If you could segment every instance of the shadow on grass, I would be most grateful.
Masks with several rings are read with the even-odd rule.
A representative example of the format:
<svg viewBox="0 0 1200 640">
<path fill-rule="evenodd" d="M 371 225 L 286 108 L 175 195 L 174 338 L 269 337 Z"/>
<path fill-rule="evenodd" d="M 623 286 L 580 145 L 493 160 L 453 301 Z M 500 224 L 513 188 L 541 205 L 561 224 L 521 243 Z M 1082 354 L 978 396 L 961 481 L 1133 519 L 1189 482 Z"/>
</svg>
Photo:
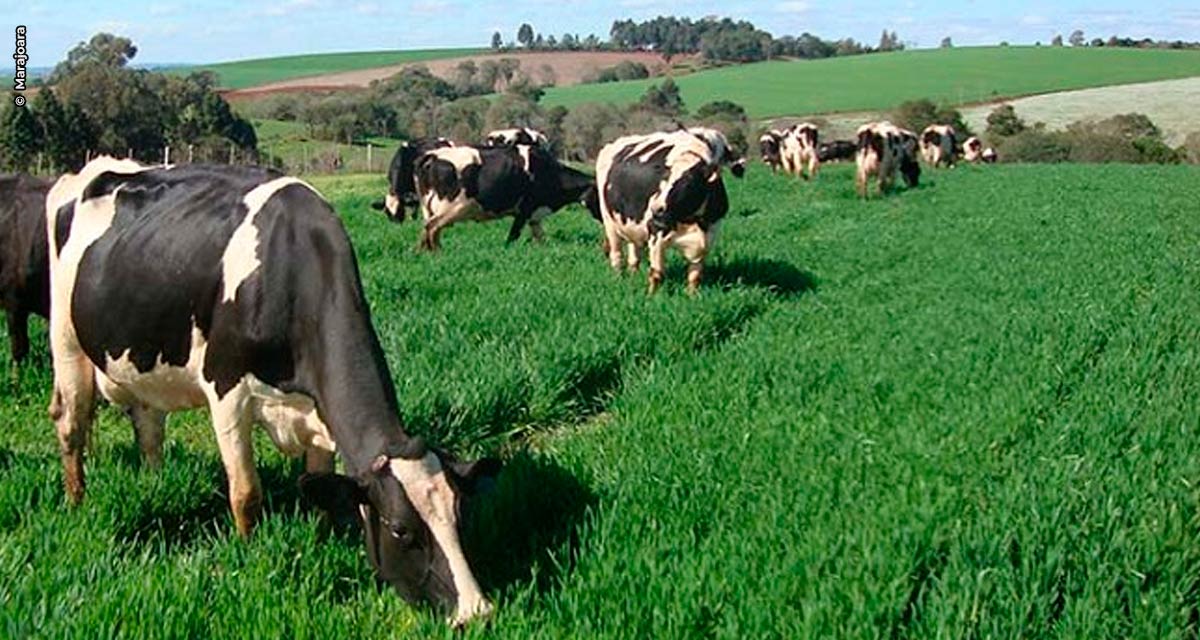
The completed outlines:
<svg viewBox="0 0 1200 640">
<path fill-rule="evenodd" d="M 706 265 L 703 282 L 708 286 L 714 286 L 726 289 L 741 287 L 761 288 L 784 297 L 795 297 L 817 289 L 817 283 L 814 275 L 783 261 L 767 258 L 739 258 L 731 261 Z M 682 265 L 673 265 L 678 272 L 676 276 L 683 277 L 685 269 Z"/>
<path fill-rule="evenodd" d="M 563 573 L 570 571 L 576 560 L 579 546 L 578 531 L 586 515 L 598 502 L 597 496 L 569 472 L 546 459 L 522 453 L 508 461 L 492 489 L 476 497 L 464 511 L 463 542 L 467 553 L 483 588 L 490 590 L 503 590 L 510 586 L 536 580 L 538 590 L 542 592 L 552 589 Z"/>
</svg>

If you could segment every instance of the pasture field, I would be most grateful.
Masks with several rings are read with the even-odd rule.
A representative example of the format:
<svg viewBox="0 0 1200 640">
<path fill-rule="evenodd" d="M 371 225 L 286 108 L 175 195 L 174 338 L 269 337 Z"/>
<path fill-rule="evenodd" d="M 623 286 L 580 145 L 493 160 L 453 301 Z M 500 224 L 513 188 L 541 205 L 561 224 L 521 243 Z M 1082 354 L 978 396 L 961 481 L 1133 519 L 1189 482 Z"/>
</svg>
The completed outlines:
<svg viewBox="0 0 1200 640">
<path fill-rule="evenodd" d="M 404 50 L 334 53 L 286 56 L 234 61 L 181 68 L 173 71 L 179 73 L 198 71 L 212 71 L 218 75 L 218 85 L 224 88 L 237 89 L 297 78 L 401 64 L 467 56 L 481 53 L 483 49 L 452 49 Z"/>
<path fill-rule="evenodd" d="M 925 98 L 957 105 L 1050 92 L 1200 75 L 1200 51 L 1071 48 L 1014 46 L 918 50 L 811 61 L 778 61 L 727 67 L 677 78 L 685 104 L 693 110 L 708 102 L 725 99 L 743 105 L 753 118 L 855 111 L 886 110 L 905 100 Z M 610 102 L 624 104 L 636 102 L 650 85 L 661 82 L 660 78 L 608 84 L 550 88 L 542 102 L 548 106 L 571 106 L 588 102 Z"/>
<path fill-rule="evenodd" d="M 385 188 L 382 176 L 313 179 L 337 207 L 355 241 L 366 289 L 409 428 L 466 455 L 498 451 L 509 461 L 494 490 L 472 507 L 468 544 L 478 576 L 499 607 L 490 627 L 470 627 L 465 637 L 544 638 L 1008 638 L 1193 638 L 1200 624 L 1200 306 L 1200 179 L 1195 167 L 974 165 L 924 174 L 922 187 L 884 199 L 857 201 L 849 166 L 828 166 L 814 185 L 773 176 L 756 164 L 743 182 L 728 179 L 733 206 L 699 297 L 685 296 L 681 260 L 673 254 L 667 287 L 655 298 L 645 295 L 645 275 L 616 277 L 599 253 L 599 226 L 578 208 L 549 219 L 547 244 L 503 246 L 505 223 L 449 228 L 441 255 L 415 255 L 416 226 L 391 224 L 367 207 Z M 436 613 L 409 608 L 390 592 L 375 590 L 360 540 L 326 531 L 295 495 L 301 462 L 286 460 L 262 437 L 258 449 L 268 501 L 263 525 L 246 544 L 234 536 L 215 439 L 202 411 L 172 416 L 162 472 L 140 471 L 130 428 L 118 410 L 100 408 L 86 502 L 76 511 L 64 506 L 55 436 L 45 413 L 50 384 L 43 325 L 37 324 L 34 366 L 0 380 L 0 637 L 245 638 L 454 637 Z"/>
</svg>

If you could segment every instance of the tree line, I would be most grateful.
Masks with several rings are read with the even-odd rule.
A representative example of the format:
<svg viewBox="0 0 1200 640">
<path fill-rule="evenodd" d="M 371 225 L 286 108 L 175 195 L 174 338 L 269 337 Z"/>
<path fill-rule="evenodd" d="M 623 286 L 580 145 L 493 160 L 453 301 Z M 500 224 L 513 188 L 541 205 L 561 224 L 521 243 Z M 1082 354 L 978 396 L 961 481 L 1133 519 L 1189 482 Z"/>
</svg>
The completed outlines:
<svg viewBox="0 0 1200 640">
<path fill-rule="evenodd" d="M 9 99 L 0 112 L 0 166 L 9 171 L 26 171 L 36 166 L 39 157 L 49 171 L 74 171 L 82 166 L 88 155 L 107 154 L 158 163 L 168 145 L 180 153 L 189 147 L 201 151 L 201 157 L 227 157 L 230 147 L 252 155 L 257 151 L 257 136 L 251 123 L 237 114 L 215 90 L 216 78 L 206 71 L 179 76 L 128 67 L 138 50 L 130 39 L 102 33 L 74 47 L 46 79 L 28 106 L 16 107 Z"/>
<path fill-rule="evenodd" d="M 849 38 L 829 42 L 807 32 L 797 36 L 786 35 L 778 38 L 745 20 L 707 18 L 698 20 L 668 16 L 661 16 L 647 21 L 621 20 L 613 22 L 607 42 L 592 34 L 582 39 L 577 35 L 565 34 L 560 38 L 540 34 L 530 23 L 524 23 L 518 28 L 515 41 L 506 42 L 501 32 L 494 32 L 490 46 L 497 51 L 512 51 L 519 47 L 531 51 L 565 50 L 570 51 L 652 51 L 661 55 L 669 63 L 675 56 L 697 54 L 709 62 L 754 62 L 781 57 L 811 59 L 901 50 L 905 46 L 894 31 L 883 30 L 878 46 L 874 48 Z"/>
</svg>

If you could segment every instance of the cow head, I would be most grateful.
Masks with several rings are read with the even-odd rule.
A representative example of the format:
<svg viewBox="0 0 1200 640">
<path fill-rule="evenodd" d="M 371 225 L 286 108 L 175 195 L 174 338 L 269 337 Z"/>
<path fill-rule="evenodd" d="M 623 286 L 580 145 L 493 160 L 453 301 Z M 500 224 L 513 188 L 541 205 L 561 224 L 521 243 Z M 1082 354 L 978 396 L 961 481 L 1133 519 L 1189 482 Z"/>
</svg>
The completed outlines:
<svg viewBox="0 0 1200 640">
<path fill-rule="evenodd" d="M 461 462 L 442 452 L 427 450 L 425 456 L 414 458 L 381 456 L 369 470 L 354 478 L 336 474 L 304 475 L 300 481 L 301 492 L 306 498 L 338 519 L 348 519 L 357 523 L 363 531 L 369 560 L 379 581 L 388 583 L 406 600 L 413 603 L 429 603 L 456 611 L 451 622 L 457 626 L 475 617 L 488 614 L 492 607 L 481 594 L 458 543 L 462 506 L 485 480 L 496 475 L 500 467 L 499 461 L 491 458 L 470 462 Z M 447 532 L 453 539 L 448 545 Z"/>
<path fill-rule="evenodd" d="M 767 132 L 760 137 L 760 150 L 763 162 L 769 164 L 778 162 L 780 155 L 780 141 L 778 136 L 772 132 Z"/>
</svg>

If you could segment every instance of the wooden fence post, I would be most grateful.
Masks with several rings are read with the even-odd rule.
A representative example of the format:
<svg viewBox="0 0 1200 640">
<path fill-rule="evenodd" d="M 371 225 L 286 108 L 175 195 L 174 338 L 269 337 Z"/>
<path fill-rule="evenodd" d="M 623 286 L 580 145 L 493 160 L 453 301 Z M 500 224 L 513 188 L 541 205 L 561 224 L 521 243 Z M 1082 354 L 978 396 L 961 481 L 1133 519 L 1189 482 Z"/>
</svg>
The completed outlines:
<svg viewBox="0 0 1200 640">
<path fill-rule="evenodd" d="M 164 168 L 170 164 L 170 145 L 164 147 L 163 162 Z"/>
<path fill-rule="evenodd" d="M 366 151 L 367 163 L 367 171 L 368 173 L 372 172 L 372 143 L 368 142 Z"/>
</svg>

